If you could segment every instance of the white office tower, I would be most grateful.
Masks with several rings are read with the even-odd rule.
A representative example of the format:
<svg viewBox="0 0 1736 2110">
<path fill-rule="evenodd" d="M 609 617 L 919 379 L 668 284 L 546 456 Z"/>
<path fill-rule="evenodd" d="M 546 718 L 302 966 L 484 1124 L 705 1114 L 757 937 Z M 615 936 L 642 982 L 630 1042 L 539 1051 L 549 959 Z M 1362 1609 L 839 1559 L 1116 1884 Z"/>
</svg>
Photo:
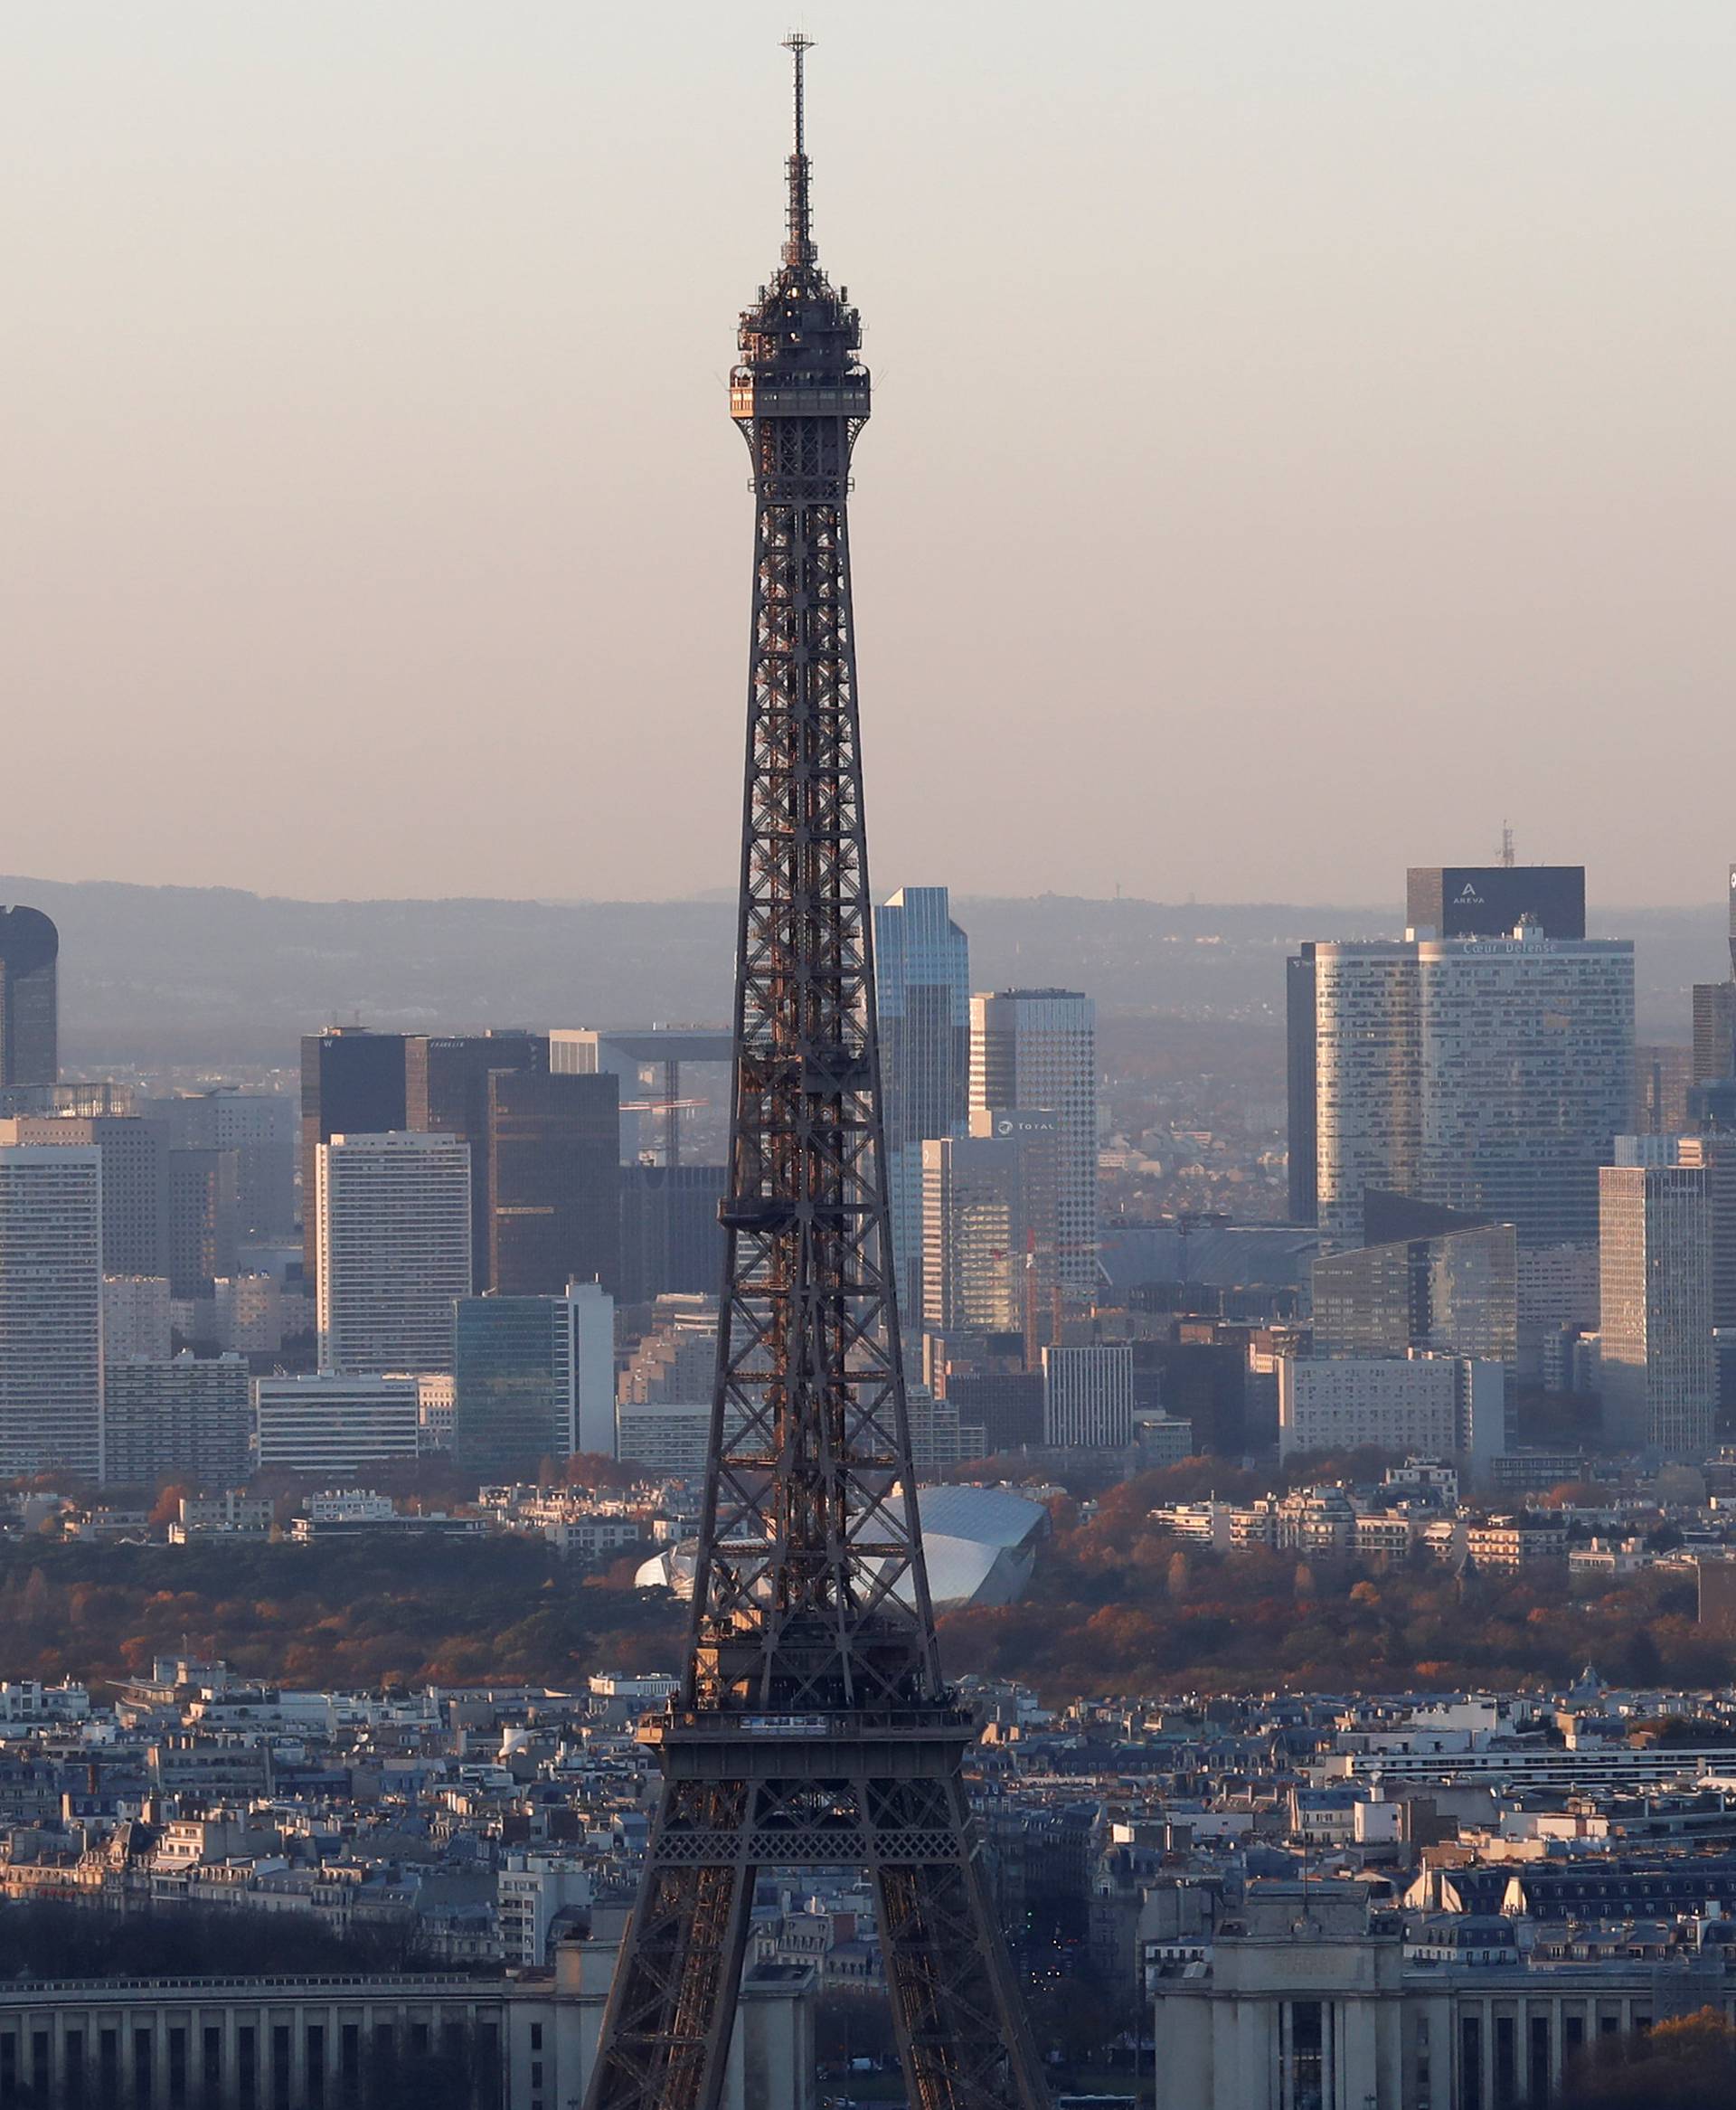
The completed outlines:
<svg viewBox="0 0 1736 2110">
<path fill-rule="evenodd" d="M 1701 1463 L 1712 1449 L 1716 1405 L 1716 1378 L 1712 1337 L 1713 1288 L 1712 1207 L 1706 1166 L 1605 1167 L 1600 1173 L 1600 1357 L 1604 1433 L 1630 1448 L 1656 1448 L 1675 1458 Z"/>
<path fill-rule="evenodd" d="M 901 1315 L 911 1329 L 923 1301 L 922 1147 L 928 1140 L 963 1135 L 968 1109 L 970 998 L 967 937 L 950 918 L 948 891 L 944 887 L 906 887 L 873 911 L 876 1000 L 882 1066 L 881 1107 Z"/>
<path fill-rule="evenodd" d="M 1598 1172 L 1630 1117 L 1634 1068 L 1634 970 L 1631 941 L 1551 939 L 1524 925 L 1514 937 L 1316 944 L 1315 953 L 1318 1206 L 1321 1229 L 1340 1244 L 1361 1242 L 1363 1188 L 1374 1187 L 1514 1225 L 1521 1248 L 1594 1244 L 1598 1235 Z"/>
<path fill-rule="evenodd" d="M 922 1141 L 922 1325 L 936 1331 L 1019 1332 L 1030 1316 L 1049 1326 L 1059 1240 L 1057 1180 L 1058 1116 L 1014 1110 L 971 1116 L 972 1134 Z"/>
<path fill-rule="evenodd" d="M 454 1304 L 471 1292 L 471 1216 L 469 1145 L 448 1134 L 394 1132 L 335 1136 L 316 1150 L 317 1329 L 320 1368 L 344 1374 L 448 1371 L 454 1365 Z"/>
<path fill-rule="evenodd" d="M 0 1146 L 0 1476 L 61 1469 L 93 1481 L 102 1477 L 102 1319 L 101 1153 L 97 1147 Z"/>
<path fill-rule="evenodd" d="M 614 1354 L 614 1298 L 593 1282 L 570 1283 L 564 1299 L 557 1300 L 566 1367 L 571 1372 L 575 1450 L 607 1456 L 613 1452 L 616 1432 L 616 1376 Z"/>
<path fill-rule="evenodd" d="M 1392 1453 L 1454 1459 L 1461 1471 L 1479 1481 L 1506 1451 L 1505 1369 L 1500 1361 L 1417 1352 L 1408 1357 L 1279 1357 L 1278 1363 L 1280 1462 L 1308 1453 L 1341 1452 L 1369 1445 Z"/>
<path fill-rule="evenodd" d="M 256 1454 L 259 1470 L 286 1470 L 330 1484 L 357 1477 L 378 1466 L 416 1460 L 420 1443 L 419 1379 L 413 1375 L 358 1376 L 325 1373 L 257 1378 L 253 1386 Z"/>
<path fill-rule="evenodd" d="M 1079 1347 L 1045 1347 L 1042 1352 L 1045 1444 L 1052 1448 L 1122 1448 L 1133 1441 L 1133 1351 L 1130 1344 L 1095 1344 Z"/>
<path fill-rule="evenodd" d="M 1046 989 L 977 995 L 971 998 L 970 1103 L 972 1114 L 1013 1109 L 1053 1112 L 1057 1118 L 1057 1216 L 1060 1237 L 1057 1264 L 1062 1290 L 1073 1301 L 1088 1301 L 1095 1289 L 1097 1268 L 1097 1079 L 1094 1003 L 1080 993 Z"/>
</svg>

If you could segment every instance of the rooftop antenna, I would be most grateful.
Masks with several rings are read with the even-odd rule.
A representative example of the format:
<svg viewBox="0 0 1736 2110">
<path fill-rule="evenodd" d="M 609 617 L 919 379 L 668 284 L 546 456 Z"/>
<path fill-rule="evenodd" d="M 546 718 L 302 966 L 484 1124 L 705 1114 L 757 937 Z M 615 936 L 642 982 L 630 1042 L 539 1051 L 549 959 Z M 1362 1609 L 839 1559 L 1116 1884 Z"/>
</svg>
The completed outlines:
<svg viewBox="0 0 1736 2110">
<path fill-rule="evenodd" d="M 800 30 L 792 30 L 782 42 L 793 57 L 794 149 L 788 165 L 789 193 L 788 238 L 784 256 L 786 265 L 797 267 L 814 262 L 809 189 L 809 166 L 805 141 L 805 58 L 814 41 Z"/>
<path fill-rule="evenodd" d="M 1514 867 L 1515 858 L 1513 829 L 1510 824 L 1504 820 L 1502 829 L 1502 842 L 1499 862 L 1502 867 L 1509 869 Z"/>
</svg>

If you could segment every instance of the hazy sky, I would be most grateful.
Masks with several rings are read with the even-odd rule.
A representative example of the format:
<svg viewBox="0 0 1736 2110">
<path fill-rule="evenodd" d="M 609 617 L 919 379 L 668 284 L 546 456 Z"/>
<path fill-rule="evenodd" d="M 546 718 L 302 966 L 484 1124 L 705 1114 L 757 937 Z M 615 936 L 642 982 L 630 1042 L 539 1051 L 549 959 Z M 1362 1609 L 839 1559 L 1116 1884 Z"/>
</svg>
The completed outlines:
<svg viewBox="0 0 1736 2110">
<path fill-rule="evenodd" d="M 810 103 L 820 253 L 863 308 L 877 408 L 857 453 L 854 548 L 874 885 L 1202 897 L 1395 900 L 1406 862 L 1481 857 L 1511 818 L 1522 857 L 1584 859 L 1602 902 L 1711 897 L 1736 846 L 1731 767 L 1736 10 L 1728 0 L 816 0 Z M 0 154 L 0 668 L 8 754 L 28 788 L 4 800 L 0 870 L 322 894 L 670 896 L 733 878 L 751 526 L 746 458 L 722 393 L 737 312 L 777 260 L 788 109 L 785 0 L 6 0 Z"/>
</svg>

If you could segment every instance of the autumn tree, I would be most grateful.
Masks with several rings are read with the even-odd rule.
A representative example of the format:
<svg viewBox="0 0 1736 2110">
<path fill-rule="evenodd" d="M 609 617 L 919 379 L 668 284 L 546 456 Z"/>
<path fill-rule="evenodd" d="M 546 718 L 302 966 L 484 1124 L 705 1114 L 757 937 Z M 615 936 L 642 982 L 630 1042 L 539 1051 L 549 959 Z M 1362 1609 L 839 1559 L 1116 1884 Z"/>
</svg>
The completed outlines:
<svg viewBox="0 0 1736 2110">
<path fill-rule="evenodd" d="M 1653 2030 L 1603 2041 L 1571 2065 L 1555 2099 L 1560 2110 L 1727 2110 L 1736 2100 L 1736 2029 L 1715 2009 L 1709 2006 L 1690 2016 L 1658 2023 Z"/>
</svg>

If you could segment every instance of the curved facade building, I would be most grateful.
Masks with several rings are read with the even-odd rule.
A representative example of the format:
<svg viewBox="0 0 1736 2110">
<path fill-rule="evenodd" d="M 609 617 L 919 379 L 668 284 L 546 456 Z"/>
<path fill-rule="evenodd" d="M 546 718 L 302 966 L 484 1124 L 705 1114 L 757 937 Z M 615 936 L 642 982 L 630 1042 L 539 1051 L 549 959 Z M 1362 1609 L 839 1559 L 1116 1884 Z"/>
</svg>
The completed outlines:
<svg viewBox="0 0 1736 2110">
<path fill-rule="evenodd" d="M 958 1484 L 920 1486 L 916 1491 L 931 1601 L 936 1613 L 976 1606 L 1001 1607 L 1019 1601 L 1030 1581 L 1039 1543 L 1049 1535 L 1052 1521 L 1044 1505 L 1011 1489 Z M 696 1542 L 687 1539 L 646 1559 L 635 1572 L 637 1588 L 667 1587 L 682 1599 L 691 1600 Z"/>
<path fill-rule="evenodd" d="M 38 909 L 22 905 L 0 908 L 0 1086 L 52 1084 L 58 1082 L 58 931 L 51 918 Z"/>
</svg>

